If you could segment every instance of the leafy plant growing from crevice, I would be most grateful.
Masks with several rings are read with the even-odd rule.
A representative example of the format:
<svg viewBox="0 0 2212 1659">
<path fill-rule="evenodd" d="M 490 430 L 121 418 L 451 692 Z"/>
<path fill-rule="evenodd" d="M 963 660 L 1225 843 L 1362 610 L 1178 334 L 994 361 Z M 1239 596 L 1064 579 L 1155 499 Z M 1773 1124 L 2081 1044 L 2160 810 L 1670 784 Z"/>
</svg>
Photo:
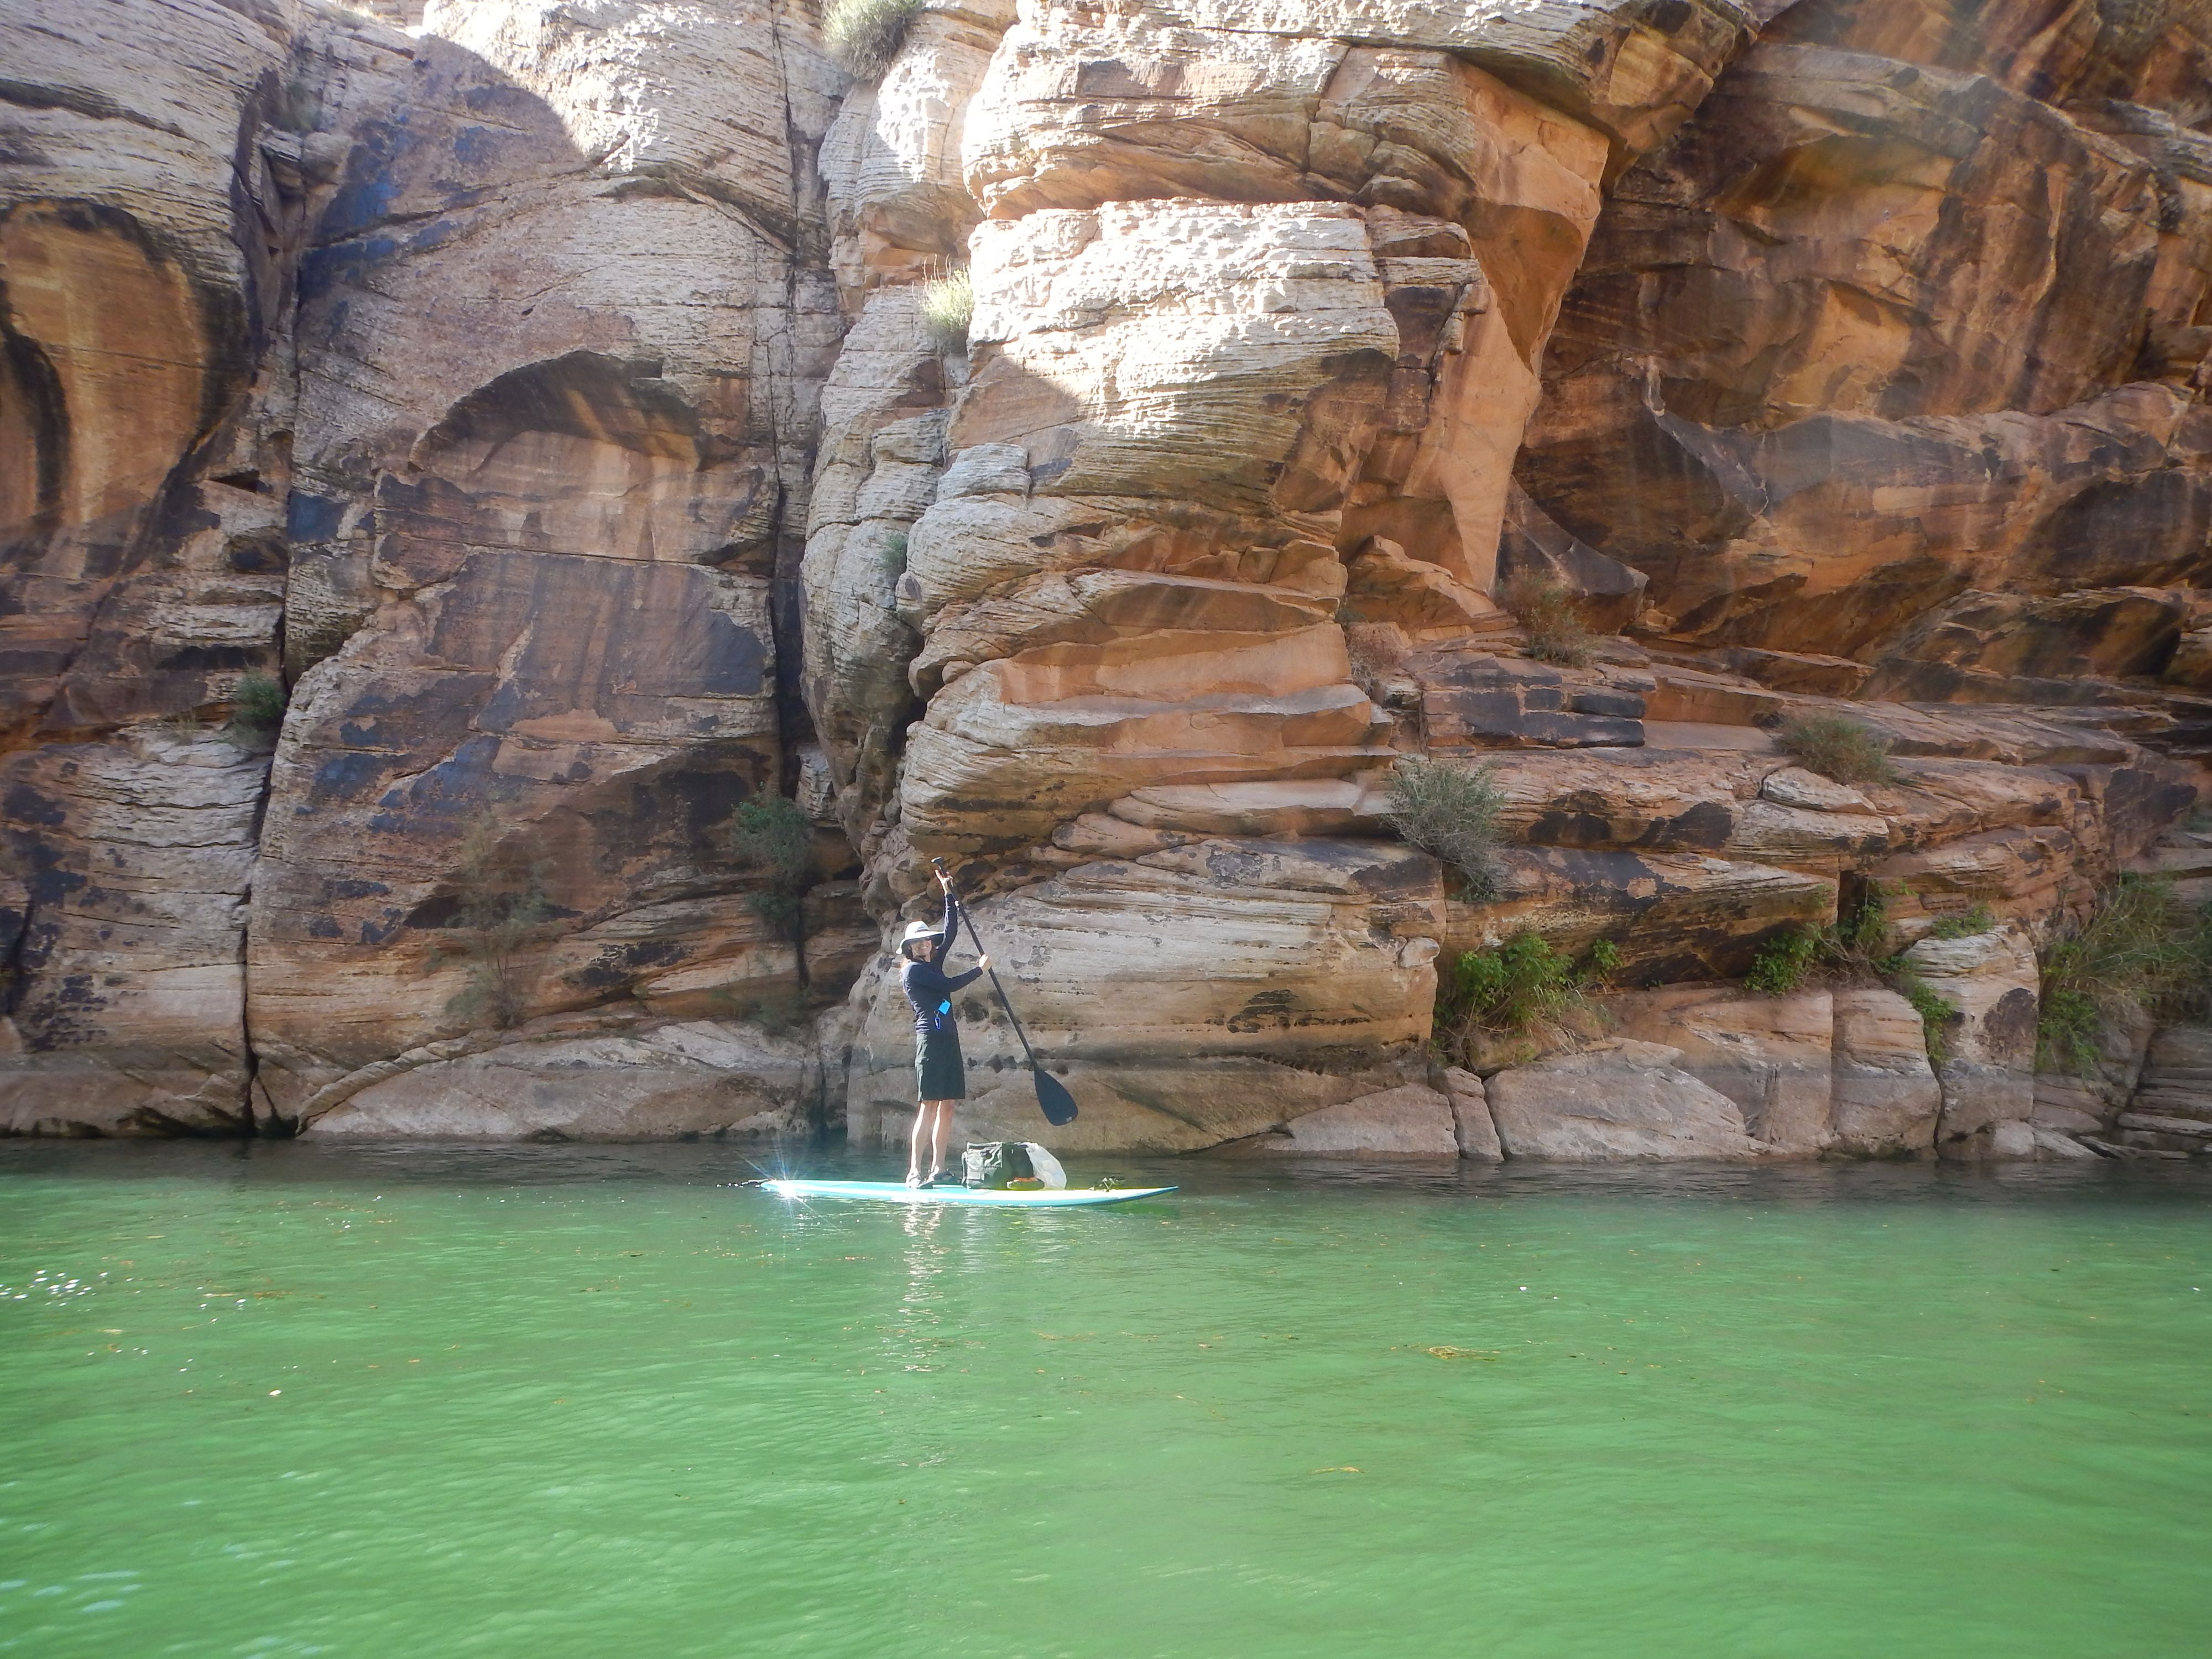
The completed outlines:
<svg viewBox="0 0 2212 1659">
<path fill-rule="evenodd" d="M 501 845 L 496 817 L 487 809 L 472 819 L 458 848 L 450 882 L 458 903 L 445 928 L 453 937 L 441 940 L 429 958 L 433 968 L 456 957 L 467 965 L 463 988 L 447 1004 L 447 1011 L 476 1026 L 507 1030 L 518 1024 L 526 1011 L 532 977 L 527 966 L 526 947 L 553 912 L 543 882 L 543 864 L 525 864 Z"/>
<path fill-rule="evenodd" d="M 921 0 L 832 0 L 823 15 L 822 36 L 831 55 L 858 78 L 871 82 L 878 80 L 895 59 L 921 8 Z"/>
<path fill-rule="evenodd" d="M 1619 967 L 1621 958 L 1616 944 L 1600 939 L 1580 960 L 1556 950 L 1540 936 L 1524 932 L 1492 948 L 1466 951 L 1439 964 L 1432 1042 L 1451 1063 L 1479 1066 L 1498 1042 L 1520 1039 L 1547 1043 L 1570 1033 L 1572 1021 L 1589 1010 L 1586 996 Z"/>
<path fill-rule="evenodd" d="M 1960 1018 L 1960 1011 L 1933 988 L 1900 957 L 1893 960 L 1894 971 L 1889 975 L 1889 986 L 1909 1002 L 1922 1022 L 1924 1049 L 1932 1065 L 1940 1068 L 1949 1057 L 1948 1028 Z"/>
<path fill-rule="evenodd" d="M 1478 903 L 1497 898 L 1503 876 L 1496 855 L 1501 840 L 1500 815 L 1505 802 L 1491 765 L 1471 768 L 1444 761 L 1408 757 L 1397 762 L 1387 784 L 1387 817 L 1401 838 L 1410 844 L 1433 854 L 1458 873 L 1465 898 Z"/>
<path fill-rule="evenodd" d="M 1541 661 L 1570 667 L 1585 667 L 1595 655 L 1600 638 L 1583 623 L 1571 591 L 1555 580 L 1532 574 L 1523 574 L 1509 580 L 1501 597 L 1503 604 L 1522 625 L 1528 653 Z"/>
<path fill-rule="evenodd" d="M 931 278 L 921 284 L 920 313 L 924 335 L 933 349 L 941 354 L 966 353 L 975 305 L 971 272 L 964 266 Z"/>
<path fill-rule="evenodd" d="M 288 707 L 288 695 L 283 683 L 267 675 L 250 674 L 240 680 L 233 694 L 229 727 L 234 734 L 258 743 L 270 740 L 281 726 Z"/>
<path fill-rule="evenodd" d="M 1820 958 L 1823 942 L 1819 932 L 1799 927 L 1785 931 L 1768 941 L 1755 953 L 1744 982 L 1748 989 L 1770 996 L 1784 996 L 1799 988 Z"/>
<path fill-rule="evenodd" d="M 1889 740 L 1863 722 L 1838 714 L 1810 714 L 1787 722 L 1776 735 L 1781 748 L 1805 768 L 1847 786 L 1896 782 L 1898 775 L 1889 758 Z"/>
<path fill-rule="evenodd" d="M 736 857 L 761 874 L 763 884 L 747 896 L 747 904 L 776 935 L 788 939 L 793 945 L 799 984 L 806 984 L 804 897 L 818 879 L 819 870 L 814 848 L 812 826 L 796 802 L 782 795 L 761 793 L 740 803 L 732 822 L 730 843 Z"/>
<path fill-rule="evenodd" d="M 2201 1018 L 2212 1012 L 2212 905 L 2190 907 L 2179 901 L 2170 880 L 2124 876 L 2097 900 L 2087 915 L 2052 930 L 2039 953 L 2041 980 L 2038 1066 L 2094 1077 L 2107 1034 L 2114 1024 L 2147 1015 L 2167 1019 Z"/>
<path fill-rule="evenodd" d="M 1923 1022 L 1924 1047 L 1932 1064 L 1941 1065 L 1948 1054 L 1948 1030 L 1959 1012 L 1921 977 L 1904 952 L 1892 952 L 1887 897 L 1880 882 L 1869 882 L 1860 902 L 1842 912 L 1836 922 L 1818 928 L 1799 924 L 1770 939 L 1755 954 L 1744 981 L 1747 989 L 1765 995 L 1785 996 L 1816 978 L 1882 982 L 1910 1001 Z M 1948 938 L 1987 930 L 1961 927 Z"/>
</svg>

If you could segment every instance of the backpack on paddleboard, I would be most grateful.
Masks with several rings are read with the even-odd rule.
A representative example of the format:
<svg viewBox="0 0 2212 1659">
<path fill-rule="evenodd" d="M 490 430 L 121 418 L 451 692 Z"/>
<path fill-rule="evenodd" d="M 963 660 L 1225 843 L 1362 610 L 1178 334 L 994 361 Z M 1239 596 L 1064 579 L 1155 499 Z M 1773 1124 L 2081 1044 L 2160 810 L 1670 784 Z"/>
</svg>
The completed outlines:
<svg viewBox="0 0 2212 1659">
<path fill-rule="evenodd" d="M 1007 1189 L 1063 1188 L 1067 1185 L 1064 1170 L 1049 1152 L 1034 1142 L 970 1143 L 963 1154 L 963 1182 L 966 1187 Z"/>
</svg>

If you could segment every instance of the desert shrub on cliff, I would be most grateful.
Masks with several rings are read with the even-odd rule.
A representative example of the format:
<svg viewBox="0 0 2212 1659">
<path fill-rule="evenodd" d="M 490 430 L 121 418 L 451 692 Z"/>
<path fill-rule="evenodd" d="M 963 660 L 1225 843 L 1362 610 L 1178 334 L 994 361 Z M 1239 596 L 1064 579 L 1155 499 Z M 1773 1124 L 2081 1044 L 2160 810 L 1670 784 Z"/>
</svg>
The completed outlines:
<svg viewBox="0 0 2212 1659">
<path fill-rule="evenodd" d="M 731 845 L 736 857 L 762 874 L 764 884 L 748 896 L 747 904 L 776 934 L 791 939 L 797 951 L 802 981 L 805 974 L 804 897 L 819 877 L 811 825 L 796 802 L 781 795 L 759 794 L 740 804 L 733 818 Z"/>
<path fill-rule="evenodd" d="M 2179 901 L 2170 881 L 2124 877 L 2097 901 L 2086 916 L 2052 930 L 2039 953 L 2041 981 L 2038 1063 L 2042 1068 L 2092 1074 L 2112 1024 L 2146 1015 L 2165 1018 L 2201 1018 L 2212 1010 L 2212 905 L 2188 907 Z"/>
<path fill-rule="evenodd" d="M 906 531 L 896 531 L 885 538 L 879 553 L 879 562 L 886 585 L 895 590 L 899 579 L 907 569 L 910 538 Z"/>
<path fill-rule="evenodd" d="M 1503 603 L 1522 625 L 1530 656 L 1560 666 L 1585 667 L 1595 653 L 1599 637 L 1583 624 L 1569 590 L 1557 582 L 1534 575 L 1521 575 L 1508 583 L 1502 596 Z"/>
<path fill-rule="evenodd" d="M 822 35 L 831 55 L 858 77 L 873 82 L 890 68 L 921 8 L 921 0 L 832 0 L 823 15 Z"/>
<path fill-rule="evenodd" d="M 1495 855 L 1501 836 L 1498 817 L 1505 801 L 1489 765 L 1472 769 L 1448 762 L 1412 757 L 1398 761 L 1388 782 L 1388 818 L 1404 841 L 1439 858 L 1460 875 L 1464 896 L 1477 902 L 1496 898 L 1502 877 Z"/>
<path fill-rule="evenodd" d="M 1523 933 L 1492 949 L 1466 951 L 1439 964 L 1432 1042 L 1450 1062 L 1474 1067 L 1502 1058 L 1504 1049 L 1553 1042 L 1570 1035 L 1579 1017 L 1589 1012 L 1585 994 L 1620 964 L 1619 949 L 1609 940 L 1599 939 L 1580 961 L 1556 950 L 1540 936 Z"/>
<path fill-rule="evenodd" d="M 920 306 L 924 334 L 933 349 L 941 354 L 965 353 L 975 302 L 971 273 L 964 267 L 928 279 L 921 286 Z"/>
<path fill-rule="evenodd" d="M 532 976 L 523 949 L 553 912 L 543 883 L 543 866 L 523 864 L 512 851 L 501 847 L 496 817 L 487 810 L 471 822 L 459 846 L 451 880 L 457 904 L 447 927 L 452 937 L 441 940 L 429 958 L 432 967 L 457 957 L 467 965 L 463 989 L 449 1000 L 446 1011 L 476 1025 L 506 1030 L 518 1023 L 526 1008 Z"/>
<path fill-rule="evenodd" d="M 233 698 L 233 722 L 240 727 L 258 733 L 272 733 L 280 726 L 287 707 L 287 692 L 281 683 L 269 676 L 255 674 L 245 677 L 236 687 Z"/>
<path fill-rule="evenodd" d="M 1904 954 L 1893 951 L 1886 894 L 1880 882 L 1869 882 L 1858 904 L 1844 910 L 1835 923 L 1817 928 L 1798 925 L 1775 936 L 1759 948 L 1745 978 L 1746 988 L 1762 994 L 1784 996 L 1816 980 L 1881 983 L 1905 997 L 1922 1019 L 1924 1048 L 1932 1063 L 1941 1065 L 1948 1054 L 1948 1030 L 1959 1012 L 1922 979 Z M 1939 926 L 1938 937 L 1962 937 L 1995 924 L 1985 908 L 1978 907 L 1946 931 Z M 1983 928 L 1958 925 L 1982 919 Z"/>
<path fill-rule="evenodd" d="M 1822 952 L 1822 937 L 1814 930 L 1796 927 L 1778 935 L 1759 948 L 1744 980 L 1747 989 L 1770 996 L 1783 996 L 1798 989 L 1818 964 Z"/>
<path fill-rule="evenodd" d="M 1802 766 L 1835 781 L 1850 785 L 1891 783 L 1898 775 L 1888 757 L 1888 740 L 1862 722 L 1840 715 L 1813 714 L 1791 720 L 1777 733 L 1780 746 Z"/>
</svg>

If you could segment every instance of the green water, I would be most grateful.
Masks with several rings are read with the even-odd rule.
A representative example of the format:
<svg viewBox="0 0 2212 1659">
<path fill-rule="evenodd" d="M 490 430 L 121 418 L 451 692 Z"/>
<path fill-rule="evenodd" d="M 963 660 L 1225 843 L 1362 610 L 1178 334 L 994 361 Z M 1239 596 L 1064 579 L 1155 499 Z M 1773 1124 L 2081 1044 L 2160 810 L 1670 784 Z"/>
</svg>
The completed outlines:
<svg viewBox="0 0 2212 1659">
<path fill-rule="evenodd" d="M 1437 1175 L 1176 1164 L 1174 1200 L 1063 1214 L 795 1206 L 725 1184 L 755 1172 L 728 1148 L 388 1150 L 9 1143 L 0 1164 L 0 1651 L 46 1656 L 904 1655 L 1137 1656 L 2160 1656 L 2203 1653 L 2212 1601 L 2212 1180 L 2191 1170 L 1473 1170 Z"/>
</svg>

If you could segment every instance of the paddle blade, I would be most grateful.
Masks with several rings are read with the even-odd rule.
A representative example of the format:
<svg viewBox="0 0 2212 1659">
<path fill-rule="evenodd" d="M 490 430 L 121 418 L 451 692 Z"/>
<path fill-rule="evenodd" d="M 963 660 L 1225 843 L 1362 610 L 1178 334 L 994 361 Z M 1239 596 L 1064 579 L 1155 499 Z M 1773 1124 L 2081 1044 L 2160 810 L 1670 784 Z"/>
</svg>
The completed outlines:
<svg viewBox="0 0 2212 1659">
<path fill-rule="evenodd" d="M 1078 1114 L 1077 1104 L 1066 1087 L 1038 1066 L 1031 1069 L 1040 1109 L 1048 1122 L 1055 1126 L 1063 1126 L 1073 1121 Z"/>
</svg>

